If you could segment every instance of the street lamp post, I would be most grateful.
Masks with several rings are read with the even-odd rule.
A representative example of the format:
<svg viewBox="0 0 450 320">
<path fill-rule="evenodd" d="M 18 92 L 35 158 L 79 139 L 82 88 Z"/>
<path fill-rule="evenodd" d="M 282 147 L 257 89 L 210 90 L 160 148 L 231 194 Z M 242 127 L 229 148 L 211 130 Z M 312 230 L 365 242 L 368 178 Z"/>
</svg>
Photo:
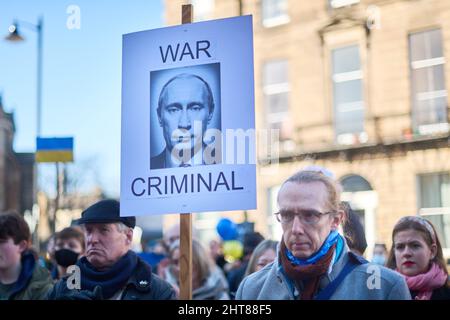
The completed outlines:
<svg viewBox="0 0 450 320">
<path fill-rule="evenodd" d="M 36 32 L 37 34 L 37 78 L 36 83 L 37 87 L 36 98 L 36 138 L 41 135 L 41 120 L 42 112 L 41 114 L 42 96 L 42 76 L 43 54 L 42 50 L 43 38 L 43 18 L 39 16 L 37 24 L 35 24 L 24 21 L 15 20 L 12 25 L 8 28 L 9 34 L 5 38 L 5 40 L 13 42 L 20 42 L 25 40 L 19 32 L 19 28 L 23 27 Z M 35 163 L 33 187 L 34 190 L 33 195 L 33 204 L 37 204 L 38 180 L 38 165 Z M 33 234 L 33 243 L 39 248 L 39 239 L 37 230 L 37 226 Z"/>
<path fill-rule="evenodd" d="M 40 17 L 37 24 L 33 24 L 25 21 L 20 21 L 16 20 L 8 29 L 9 33 L 5 38 L 7 40 L 13 42 L 19 42 L 24 41 L 24 39 L 19 32 L 19 27 L 24 27 L 31 30 L 35 31 L 37 34 L 37 84 L 36 105 L 37 109 L 36 120 L 36 134 L 38 138 L 41 134 L 41 114 L 42 92 L 42 58 L 43 28 L 43 19 L 44 18 Z"/>
</svg>

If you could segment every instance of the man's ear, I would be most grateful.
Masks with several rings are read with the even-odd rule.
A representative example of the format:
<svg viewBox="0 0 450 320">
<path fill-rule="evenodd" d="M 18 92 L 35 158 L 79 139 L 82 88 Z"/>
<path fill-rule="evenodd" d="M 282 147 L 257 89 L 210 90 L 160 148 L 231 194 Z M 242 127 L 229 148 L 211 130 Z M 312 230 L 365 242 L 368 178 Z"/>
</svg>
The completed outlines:
<svg viewBox="0 0 450 320">
<path fill-rule="evenodd" d="M 338 230 L 339 225 L 342 223 L 344 215 L 344 211 L 341 209 L 339 209 L 336 213 L 332 214 L 331 218 L 332 220 L 331 229 L 334 230 Z"/>
<path fill-rule="evenodd" d="M 132 243 L 133 237 L 133 230 L 132 228 L 128 228 L 126 231 L 125 236 L 126 234 L 126 241 L 127 245 L 130 245 Z"/>
<path fill-rule="evenodd" d="M 28 241 L 24 240 L 22 240 L 18 243 L 19 249 L 19 250 L 21 254 L 28 249 L 29 245 Z"/>
</svg>

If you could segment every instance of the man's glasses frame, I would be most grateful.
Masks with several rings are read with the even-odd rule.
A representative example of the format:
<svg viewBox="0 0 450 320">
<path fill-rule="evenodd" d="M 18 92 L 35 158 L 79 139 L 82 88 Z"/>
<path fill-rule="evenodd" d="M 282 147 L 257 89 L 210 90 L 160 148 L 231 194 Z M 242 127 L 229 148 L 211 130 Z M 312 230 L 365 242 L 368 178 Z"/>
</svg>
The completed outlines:
<svg viewBox="0 0 450 320">
<path fill-rule="evenodd" d="M 289 224 L 293 222 L 296 215 L 300 220 L 301 222 L 307 225 L 314 225 L 318 223 L 321 217 L 325 215 L 334 213 L 336 211 L 321 212 L 314 210 L 303 210 L 294 212 L 290 210 L 281 210 L 278 212 L 274 213 L 276 217 L 277 221 L 283 224 Z"/>
</svg>

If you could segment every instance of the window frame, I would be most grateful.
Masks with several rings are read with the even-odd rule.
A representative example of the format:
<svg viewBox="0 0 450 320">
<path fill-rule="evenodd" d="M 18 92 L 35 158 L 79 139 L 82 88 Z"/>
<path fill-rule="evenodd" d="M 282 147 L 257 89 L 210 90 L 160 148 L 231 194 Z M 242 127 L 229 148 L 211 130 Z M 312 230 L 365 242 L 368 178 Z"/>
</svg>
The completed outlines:
<svg viewBox="0 0 450 320">
<path fill-rule="evenodd" d="M 450 171 L 437 171 L 439 172 L 419 173 L 416 175 L 417 187 L 417 203 L 418 211 L 419 215 L 425 218 L 432 216 L 450 215 L 450 207 L 444 207 L 441 199 L 440 198 L 441 206 L 437 207 L 425 207 L 421 204 L 424 202 L 422 198 L 422 177 L 429 176 L 438 176 L 441 182 L 441 176 L 447 175 L 450 180 Z M 450 257 L 450 246 L 446 247 L 446 239 L 442 239 L 440 236 L 441 243 L 445 257 Z"/>
<path fill-rule="evenodd" d="M 410 113 L 412 130 L 420 134 L 430 134 L 442 132 L 447 132 L 450 130 L 450 126 L 448 118 L 448 92 L 446 87 L 445 68 L 445 42 L 443 41 L 442 28 L 438 27 L 423 30 L 408 32 L 408 51 L 409 55 L 408 60 L 410 74 L 409 78 L 410 90 L 411 90 L 410 97 L 411 104 Z M 441 56 L 428 58 L 419 60 L 413 60 L 413 45 L 412 36 L 422 34 L 438 30 L 440 33 L 440 38 L 439 38 L 442 48 Z M 437 98 L 446 98 L 446 103 L 444 122 L 437 121 L 434 123 L 420 123 L 420 116 L 419 101 L 432 101 Z M 442 90 L 435 90 L 419 92 L 414 81 L 415 71 L 423 69 L 427 70 L 427 83 L 433 87 L 435 86 L 435 80 L 432 67 L 442 66 L 443 76 Z M 432 109 L 433 115 L 436 115 L 439 110 L 433 103 Z"/>
<path fill-rule="evenodd" d="M 360 0 L 328 0 L 329 7 L 332 9 L 337 9 L 350 6 L 352 5 L 359 4 L 360 2 Z"/>
<path fill-rule="evenodd" d="M 363 110 L 364 116 L 366 112 L 365 90 L 364 75 L 364 69 L 362 64 L 361 49 L 360 44 L 356 42 L 330 48 L 330 53 L 329 57 L 330 61 L 331 88 L 332 94 L 331 104 L 333 109 L 333 119 L 334 139 L 337 144 L 350 145 L 355 143 L 354 139 L 358 139 L 358 142 L 364 143 L 368 141 L 368 136 L 366 130 L 365 116 L 363 118 L 362 129 L 360 132 L 348 132 L 338 133 L 337 111 L 344 105 L 350 108 L 357 106 L 361 106 L 356 110 Z M 358 50 L 359 64 L 359 69 L 344 72 L 334 73 L 334 67 L 335 51 L 345 49 L 353 47 Z M 348 82 L 357 80 L 360 81 L 361 93 L 361 100 L 337 104 L 336 97 L 336 84 Z"/>
<path fill-rule="evenodd" d="M 269 129 L 273 129 L 275 124 L 283 124 L 289 116 L 290 112 L 289 111 L 290 108 L 289 99 L 291 88 L 289 80 L 289 60 L 286 58 L 280 58 L 278 59 L 267 60 L 263 62 L 262 73 L 262 84 L 263 102 L 265 118 L 265 122 Z M 281 62 L 286 62 L 286 82 L 281 82 L 277 83 L 267 84 L 265 82 L 267 66 L 272 63 L 278 63 Z M 267 106 L 267 101 L 270 96 L 280 95 L 281 94 L 287 94 L 287 102 L 286 111 L 276 112 L 271 112 L 270 107 Z"/>
<path fill-rule="evenodd" d="M 261 0 L 261 19 L 262 25 L 266 28 L 271 28 L 289 23 L 290 21 L 289 11 L 288 8 L 289 0 Z M 265 18 L 266 9 L 265 11 L 265 6 L 268 2 L 272 2 L 271 1 L 275 2 L 278 1 L 284 1 L 286 6 L 285 12 L 282 13 L 274 16 L 266 17 Z"/>
</svg>

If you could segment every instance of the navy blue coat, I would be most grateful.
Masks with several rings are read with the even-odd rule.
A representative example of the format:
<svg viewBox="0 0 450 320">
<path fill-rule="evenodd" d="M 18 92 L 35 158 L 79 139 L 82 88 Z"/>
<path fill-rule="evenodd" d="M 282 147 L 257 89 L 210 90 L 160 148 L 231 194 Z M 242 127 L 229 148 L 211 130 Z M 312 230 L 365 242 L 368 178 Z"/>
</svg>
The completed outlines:
<svg viewBox="0 0 450 320">
<path fill-rule="evenodd" d="M 176 299 L 175 291 L 171 285 L 156 275 L 151 272 L 151 267 L 139 257 L 136 268 L 128 280 L 121 296 L 121 300 L 172 300 Z M 94 300 L 98 298 L 94 292 L 72 289 L 72 290 L 67 287 L 67 280 L 70 275 L 63 278 L 57 282 L 47 298 L 50 300 Z"/>
</svg>

